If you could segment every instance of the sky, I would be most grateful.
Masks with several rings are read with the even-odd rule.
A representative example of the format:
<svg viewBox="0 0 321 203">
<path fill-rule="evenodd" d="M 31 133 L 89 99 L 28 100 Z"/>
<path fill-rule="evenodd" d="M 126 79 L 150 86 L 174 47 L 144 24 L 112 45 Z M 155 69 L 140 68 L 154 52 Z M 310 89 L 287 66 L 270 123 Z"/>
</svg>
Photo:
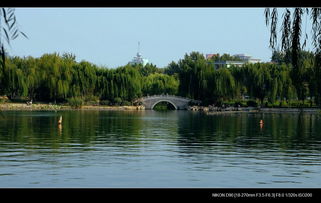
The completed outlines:
<svg viewBox="0 0 321 203">
<path fill-rule="evenodd" d="M 270 61 L 272 51 L 269 47 L 269 28 L 265 26 L 264 8 L 16 8 L 16 13 L 19 29 L 25 33 L 29 39 L 21 36 L 13 41 L 8 54 L 21 57 L 28 56 L 39 57 L 46 53 L 73 53 L 76 57 L 76 61 L 86 60 L 97 65 L 112 68 L 125 65 L 136 55 L 138 48 L 138 42 L 140 42 L 140 53 L 153 64 L 161 68 L 166 66 L 173 61 L 177 62 L 192 51 L 197 51 L 203 54 L 217 53 L 222 54 L 227 53 L 232 55 L 244 53 L 265 61 Z"/>
</svg>

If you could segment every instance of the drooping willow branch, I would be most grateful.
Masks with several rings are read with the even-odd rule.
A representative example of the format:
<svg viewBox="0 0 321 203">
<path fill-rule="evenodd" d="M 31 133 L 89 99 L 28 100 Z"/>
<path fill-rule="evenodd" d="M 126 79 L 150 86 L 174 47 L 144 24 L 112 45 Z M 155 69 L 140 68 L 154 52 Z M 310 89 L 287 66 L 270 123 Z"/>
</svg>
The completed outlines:
<svg viewBox="0 0 321 203">
<path fill-rule="evenodd" d="M 5 48 L 5 43 L 10 46 L 10 42 L 11 40 L 15 40 L 18 36 L 22 35 L 27 38 L 28 38 L 26 34 L 19 30 L 17 22 L 17 19 L 15 15 L 15 9 L 13 8 L 1 8 L 0 11 L 0 53 L 2 60 L 2 65 L 4 68 L 5 62 L 5 53 L 6 55 Z"/>
</svg>

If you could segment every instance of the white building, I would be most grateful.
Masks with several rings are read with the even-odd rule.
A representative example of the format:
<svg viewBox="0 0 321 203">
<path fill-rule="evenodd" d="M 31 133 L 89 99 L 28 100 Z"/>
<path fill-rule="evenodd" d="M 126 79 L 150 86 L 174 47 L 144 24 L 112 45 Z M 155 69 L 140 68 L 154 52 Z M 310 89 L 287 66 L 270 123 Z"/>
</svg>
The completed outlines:
<svg viewBox="0 0 321 203">
<path fill-rule="evenodd" d="M 132 59 L 133 60 L 128 63 L 131 65 L 142 64 L 144 66 L 149 62 L 148 59 L 143 58 L 141 54 L 140 52 L 139 54 L 140 42 L 138 42 L 138 50 L 136 56 Z"/>
<path fill-rule="evenodd" d="M 144 59 L 140 53 L 138 52 L 136 56 L 132 59 L 133 60 L 129 62 L 129 64 L 134 65 L 138 64 L 142 64 L 144 66 L 149 62 L 148 59 Z"/>
<path fill-rule="evenodd" d="M 215 69 L 221 68 L 222 67 L 226 67 L 228 68 L 232 66 L 232 65 L 235 66 L 240 67 L 244 65 L 246 63 L 243 61 L 215 61 L 214 64 Z"/>
<path fill-rule="evenodd" d="M 252 58 L 252 56 L 244 54 L 238 54 L 234 55 L 234 57 L 238 57 L 239 58 L 243 61 L 247 63 L 260 63 L 261 60 L 260 59 L 256 59 Z"/>
<path fill-rule="evenodd" d="M 226 67 L 228 68 L 232 66 L 242 67 L 244 64 L 251 63 L 259 63 L 262 61 L 259 59 L 255 59 L 250 56 L 251 55 L 241 54 L 237 54 L 232 56 L 239 58 L 239 61 L 215 61 L 214 64 L 215 69 L 217 69 L 222 67 Z"/>
</svg>

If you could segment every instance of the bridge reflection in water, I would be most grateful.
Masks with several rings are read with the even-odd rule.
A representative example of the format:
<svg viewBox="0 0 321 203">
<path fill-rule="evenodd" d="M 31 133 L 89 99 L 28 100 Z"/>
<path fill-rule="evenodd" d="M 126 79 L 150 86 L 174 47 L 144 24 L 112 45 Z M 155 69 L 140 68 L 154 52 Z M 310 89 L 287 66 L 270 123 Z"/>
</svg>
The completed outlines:
<svg viewBox="0 0 321 203">
<path fill-rule="evenodd" d="M 139 103 L 145 107 L 145 109 L 153 109 L 158 103 L 163 102 L 167 102 L 171 104 L 172 104 L 176 111 L 177 110 L 185 110 L 191 104 L 199 104 L 202 102 L 201 101 L 173 95 L 154 95 L 152 96 L 148 96 L 140 98 L 136 100 L 135 99 L 135 103 Z"/>
</svg>

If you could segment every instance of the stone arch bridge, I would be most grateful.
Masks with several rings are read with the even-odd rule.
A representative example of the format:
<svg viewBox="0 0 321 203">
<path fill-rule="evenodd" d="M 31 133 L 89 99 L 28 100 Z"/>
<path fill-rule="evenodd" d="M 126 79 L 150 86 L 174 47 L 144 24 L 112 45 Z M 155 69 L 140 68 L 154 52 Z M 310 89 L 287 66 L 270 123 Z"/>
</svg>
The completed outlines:
<svg viewBox="0 0 321 203">
<path fill-rule="evenodd" d="M 154 95 L 152 96 L 148 96 L 140 98 L 134 101 L 134 103 L 138 103 L 144 106 L 146 110 L 147 109 L 153 109 L 155 105 L 161 102 L 167 102 L 171 104 L 177 110 L 182 110 L 187 109 L 187 108 L 191 103 L 195 104 L 199 104 L 202 102 L 198 100 L 194 100 L 187 98 L 178 96 L 170 95 Z"/>
</svg>

